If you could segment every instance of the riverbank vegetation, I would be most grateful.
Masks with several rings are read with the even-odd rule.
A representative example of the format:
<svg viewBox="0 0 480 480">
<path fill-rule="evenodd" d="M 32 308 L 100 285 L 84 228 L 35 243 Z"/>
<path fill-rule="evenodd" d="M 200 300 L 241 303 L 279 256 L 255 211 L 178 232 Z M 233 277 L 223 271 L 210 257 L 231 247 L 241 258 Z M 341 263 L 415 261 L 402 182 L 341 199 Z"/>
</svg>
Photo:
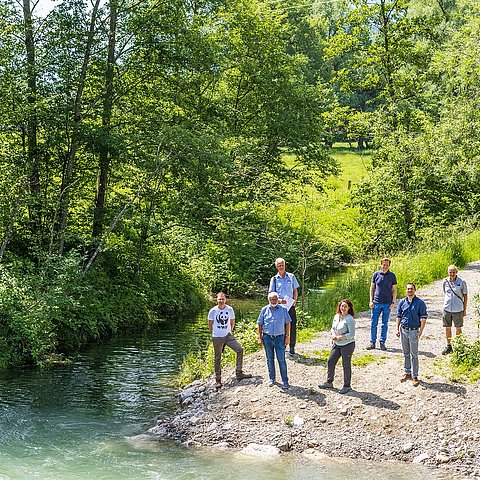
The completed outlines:
<svg viewBox="0 0 480 480">
<path fill-rule="evenodd" d="M 477 231 L 480 196 L 479 77 L 474 67 L 478 59 L 479 6 L 472 0 L 445 2 L 361 0 L 306 4 L 293 0 L 274 4 L 260 0 L 133 2 L 129 0 L 61 1 L 49 12 L 39 10 L 43 2 L 0 0 L 0 278 L 0 366 L 48 362 L 52 355 L 68 353 L 118 332 L 199 310 L 207 293 L 222 290 L 241 297 L 263 290 L 273 272 L 273 258 L 283 256 L 306 289 L 319 283 L 325 274 L 338 266 L 388 254 L 394 256 L 398 274 L 410 256 L 450 249 L 449 236 Z M 305 306 L 304 326 L 322 324 L 323 307 Z M 404 272 L 422 282 L 434 274 L 415 269 Z"/>
</svg>

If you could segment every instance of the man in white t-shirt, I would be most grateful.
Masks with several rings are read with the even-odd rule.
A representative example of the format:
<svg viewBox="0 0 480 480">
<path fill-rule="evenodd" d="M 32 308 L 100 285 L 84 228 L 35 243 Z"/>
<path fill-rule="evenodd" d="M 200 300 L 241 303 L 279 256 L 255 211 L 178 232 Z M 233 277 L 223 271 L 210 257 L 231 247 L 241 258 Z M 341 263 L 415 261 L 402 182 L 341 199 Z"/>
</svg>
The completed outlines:
<svg viewBox="0 0 480 480">
<path fill-rule="evenodd" d="M 236 352 L 236 377 L 238 381 L 252 377 L 252 375 L 243 373 L 242 369 L 243 365 L 243 348 L 232 334 L 235 324 L 235 316 L 233 308 L 226 304 L 226 297 L 223 291 L 217 294 L 217 305 L 210 310 L 208 314 L 208 322 L 213 341 L 214 349 L 214 363 L 216 382 L 215 386 L 218 390 L 222 386 L 221 379 L 221 359 L 223 351 L 226 345 Z"/>
</svg>

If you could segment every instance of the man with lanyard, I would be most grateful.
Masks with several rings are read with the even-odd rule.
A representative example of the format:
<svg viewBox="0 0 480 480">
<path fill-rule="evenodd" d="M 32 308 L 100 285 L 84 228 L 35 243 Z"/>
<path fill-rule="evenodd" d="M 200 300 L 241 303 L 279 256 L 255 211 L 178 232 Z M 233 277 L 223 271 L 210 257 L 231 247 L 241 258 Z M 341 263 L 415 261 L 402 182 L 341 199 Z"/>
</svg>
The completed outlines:
<svg viewBox="0 0 480 480">
<path fill-rule="evenodd" d="M 298 292 L 299 284 L 294 274 L 286 272 L 286 266 L 284 258 L 276 258 L 275 263 L 278 273 L 270 279 L 269 292 L 278 292 L 279 302 L 288 312 L 291 319 L 289 351 L 290 355 L 295 354 L 297 320 L 295 307 L 298 296 Z"/>
<path fill-rule="evenodd" d="M 287 390 L 289 386 L 285 356 L 285 347 L 289 344 L 290 326 L 291 320 L 287 310 L 279 305 L 279 295 L 275 292 L 270 292 L 268 295 L 269 304 L 262 308 L 257 321 L 258 327 L 258 344 L 264 347 L 266 355 L 269 378 L 269 386 L 275 385 L 276 376 L 274 358 L 276 355 L 283 384 L 282 389 Z"/>
<path fill-rule="evenodd" d="M 427 311 L 425 302 L 415 295 L 416 288 L 413 283 L 408 283 L 406 289 L 406 297 L 399 302 L 397 310 L 396 329 L 397 327 L 396 335 L 401 338 L 402 349 L 404 354 L 404 362 L 405 374 L 400 380 L 402 383 L 412 378 L 413 386 L 419 386 L 418 373 L 419 369 L 418 352 L 418 343 L 419 339 L 422 335 L 427 319 Z"/>
<path fill-rule="evenodd" d="M 381 259 L 381 269 L 375 272 L 372 277 L 370 288 L 370 299 L 369 306 L 371 310 L 371 323 L 370 344 L 365 348 L 368 350 L 375 349 L 377 334 L 377 328 L 380 315 L 382 313 L 382 322 L 380 336 L 380 350 L 387 350 L 385 345 L 387 337 L 388 327 L 388 323 L 390 311 L 394 309 L 397 293 L 397 282 L 395 274 L 389 270 L 391 261 L 387 258 Z"/>
<path fill-rule="evenodd" d="M 466 282 L 457 276 L 458 270 L 455 265 L 448 266 L 448 277 L 443 280 L 442 287 L 444 294 L 443 326 L 445 327 L 447 345 L 441 354 L 445 355 L 454 352 L 451 344 L 452 332 L 452 322 L 455 326 L 457 336 L 462 333 L 463 322 L 466 314 L 468 291 Z"/>
</svg>

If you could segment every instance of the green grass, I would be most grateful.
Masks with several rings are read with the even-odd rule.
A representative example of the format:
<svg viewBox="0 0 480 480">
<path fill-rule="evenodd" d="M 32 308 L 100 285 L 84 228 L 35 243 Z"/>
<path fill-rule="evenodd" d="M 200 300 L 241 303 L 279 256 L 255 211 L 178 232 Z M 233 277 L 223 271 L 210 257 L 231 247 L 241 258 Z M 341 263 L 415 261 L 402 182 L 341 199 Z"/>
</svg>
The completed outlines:
<svg viewBox="0 0 480 480">
<path fill-rule="evenodd" d="M 469 262 L 480 258 L 480 230 L 463 236 L 457 233 L 453 240 L 449 240 L 433 245 L 418 245 L 415 251 L 392 257 L 391 269 L 396 274 L 398 285 L 398 298 L 402 298 L 405 294 L 406 282 L 414 282 L 417 288 L 428 284 L 435 280 L 442 278 L 446 275 L 448 265 L 454 263 L 460 268 Z M 350 268 L 343 274 L 338 276 L 334 284 L 323 294 L 306 295 L 306 308 L 308 315 L 305 324 L 312 328 L 323 330 L 330 328 L 332 319 L 339 301 L 346 298 L 351 300 L 357 313 L 368 310 L 370 281 L 372 273 L 380 267 L 379 260 L 375 259 L 360 266 Z"/>
</svg>

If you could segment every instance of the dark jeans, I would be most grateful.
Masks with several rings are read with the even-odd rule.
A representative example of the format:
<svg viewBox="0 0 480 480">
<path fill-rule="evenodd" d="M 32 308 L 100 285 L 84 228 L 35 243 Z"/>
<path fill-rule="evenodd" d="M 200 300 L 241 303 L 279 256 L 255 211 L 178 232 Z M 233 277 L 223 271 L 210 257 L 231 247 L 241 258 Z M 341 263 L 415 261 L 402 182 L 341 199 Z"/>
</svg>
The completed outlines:
<svg viewBox="0 0 480 480">
<path fill-rule="evenodd" d="M 293 353 L 295 348 L 296 342 L 296 335 L 297 319 L 295 306 L 292 306 L 289 310 L 288 312 L 290 316 L 291 320 L 290 333 L 290 339 L 289 348 L 291 353 Z"/>
<path fill-rule="evenodd" d="M 335 344 L 332 348 L 328 361 L 327 382 L 332 383 L 334 379 L 335 373 L 335 368 L 341 356 L 342 360 L 344 379 L 344 387 L 351 387 L 351 361 L 354 349 L 355 349 L 355 341 L 343 346 L 340 346 Z"/>
</svg>

